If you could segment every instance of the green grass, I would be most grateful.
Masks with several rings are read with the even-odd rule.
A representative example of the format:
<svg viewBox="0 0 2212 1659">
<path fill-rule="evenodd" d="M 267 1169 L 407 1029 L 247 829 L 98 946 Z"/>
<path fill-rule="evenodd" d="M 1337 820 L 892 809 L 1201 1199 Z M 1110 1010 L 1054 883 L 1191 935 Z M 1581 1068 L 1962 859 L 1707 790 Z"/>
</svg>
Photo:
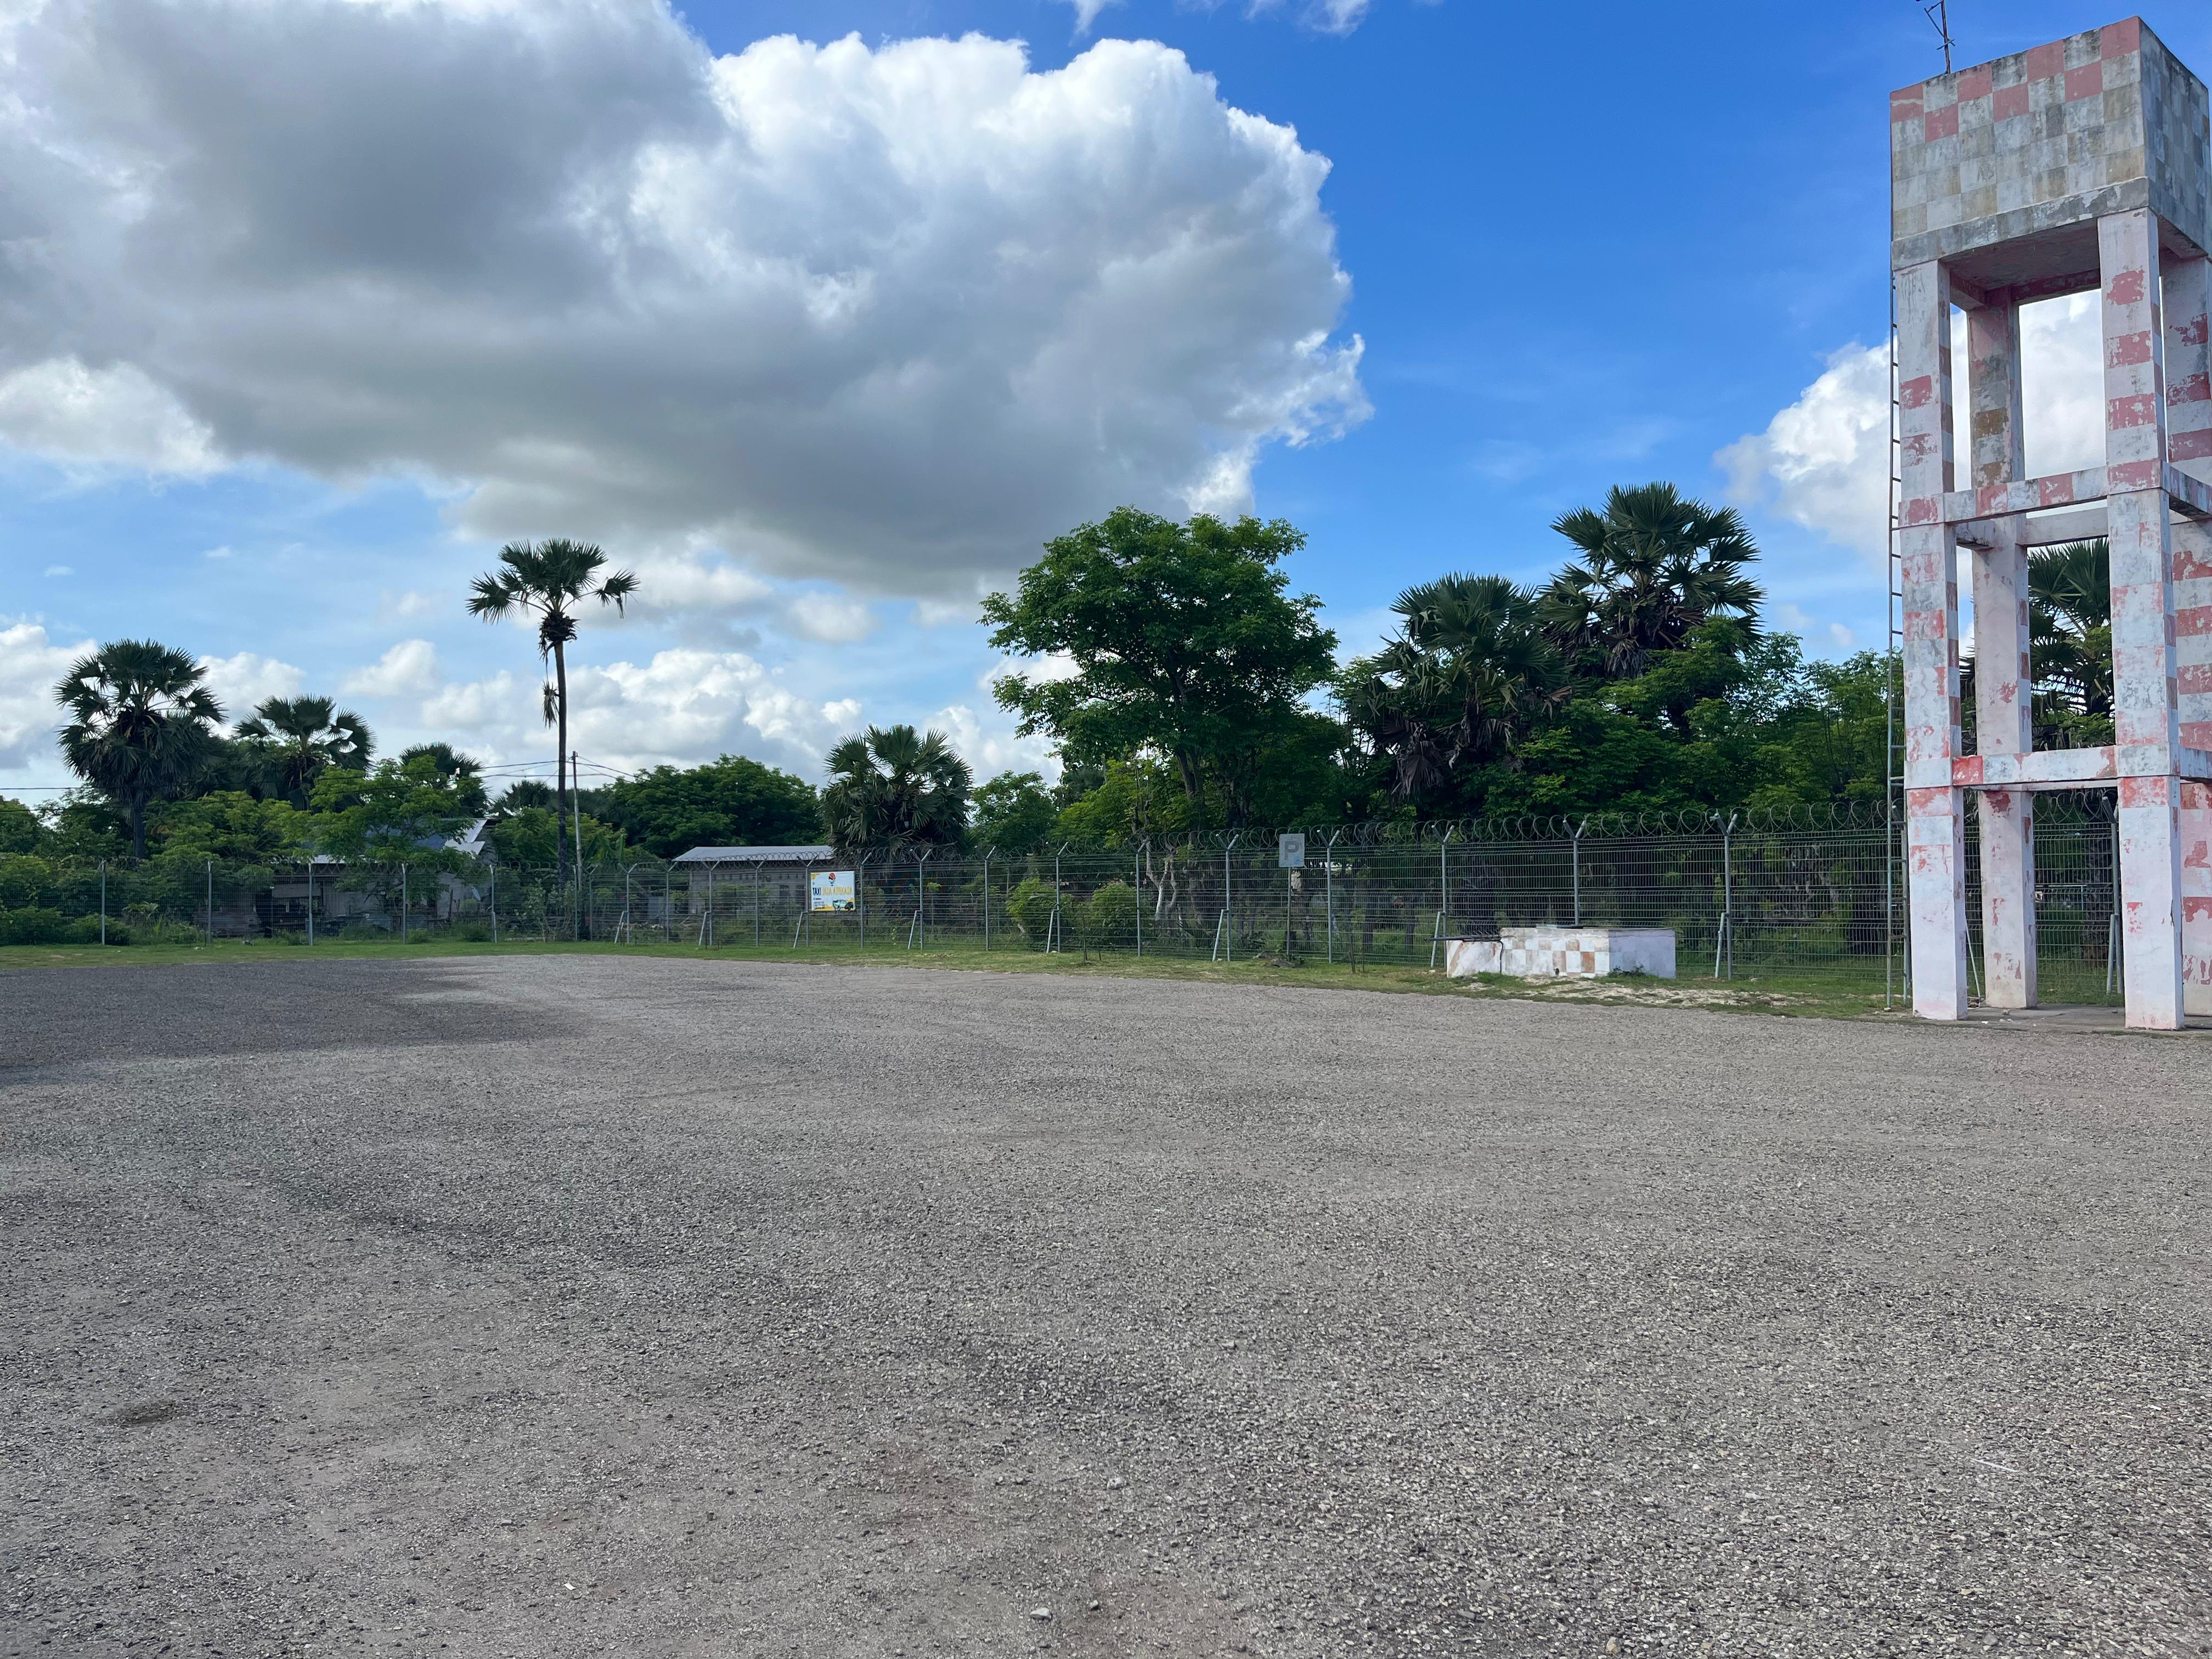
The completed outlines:
<svg viewBox="0 0 2212 1659">
<path fill-rule="evenodd" d="M 1050 955 L 1020 948 L 985 950 L 969 943 L 908 951 L 897 945 L 819 945 L 801 949 L 748 944 L 704 949 L 695 945 L 432 940 L 408 943 L 338 939 L 314 945 L 264 939 L 131 945 L 18 945 L 0 947 L 0 972 L 83 966 L 141 967 L 297 961 L 303 954 L 342 960 L 591 954 L 1036 974 L 1353 989 L 1468 998 L 1681 1006 L 1822 1018 L 1852 1018 L 1883 1011 L 1880 979 L 1869 985 L 1867 968 L 1745 972 L 1729 982 L 1693 977 L 1668 981 L 1641 975 L 1537 984 L 1492 975 L 1459 981 L 1417 964 L 1287 963 L 1273 957 L 1223 963 L 1179 957 L 1073 951 Z"/>
</svg>

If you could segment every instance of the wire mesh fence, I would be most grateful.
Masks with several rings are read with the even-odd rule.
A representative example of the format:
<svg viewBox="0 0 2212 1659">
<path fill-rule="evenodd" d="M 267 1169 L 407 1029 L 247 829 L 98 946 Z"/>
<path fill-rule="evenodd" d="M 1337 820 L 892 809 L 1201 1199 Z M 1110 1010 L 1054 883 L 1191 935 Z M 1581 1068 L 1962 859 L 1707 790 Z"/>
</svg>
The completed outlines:
<svg viewBox="0 0 2212 1659">
<path fill-rule="evenodd" d="M 1439 965 L 1445 940 L 1542 924 L 1672 929 L 1682 975 L 1905 992 L 1901 831 L 1880 809 L 1387 826 L 1308 831 L 1302 867 L 1285 868 L 1275 834 L 1241 831 L 1202 841 L 1024 853 L 870 848 L 819 860 L 605 863 L 569 876 L 429 853 L 419 865 L 255 865 L 169 854 L 132 865 L 12 866 L 0 939 L 20 943 L 262 939 L 304 944 L 360 939 L 604 942 L 830 952 L 957 948 L 1384 965 Z M 2116 842 L 2109 814 L 2059 797 L 2039 814 L 2036 836 L 2040 970 L 2046 1001 L 2114 1001 Z M 1968 881 L 1973 961 L 1979 963 L 1978 881 L 1970 830 Z"/>
</svg>

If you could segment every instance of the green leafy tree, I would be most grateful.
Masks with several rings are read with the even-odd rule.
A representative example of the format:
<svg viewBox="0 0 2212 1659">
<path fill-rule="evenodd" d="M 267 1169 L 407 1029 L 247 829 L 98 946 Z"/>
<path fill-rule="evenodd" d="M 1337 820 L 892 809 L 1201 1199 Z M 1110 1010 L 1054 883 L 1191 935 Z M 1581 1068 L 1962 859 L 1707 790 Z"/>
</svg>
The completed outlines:
<svg viewBox="0 0 2212 1659">
<path fill-rule="evenodd" d="M 157 828 L 163 854 L 258 865 L 291 860 L 301 856 L 314 828 L 312 817 L 284 800 L 260 799 L 240 790 L 213 792 L 159 809 Z"/>
<path fill-rule="evenodd" d="M 942 732 L 919 732 L 909 725 L 869 728 L 864 735 L 846 738 L 830 751 L 826 761 L 830 780 L 820 796 L 821 823 L 827 836 L 840 848 L 957 846 L 967 830 L 972 773 Z"/>
<path fill-rule="evenodd" d="M 975 792 L 974 838 L 979 845 L 994 848 L 1005 854 L 1018 855 L 1036 850 L 1051 839 L 1060 809 L 1037 772 L 1007 772 L 994 777 Z"/>
<path fill-rule="evenodd" d="M 1304 537 L 1287 523 L 1195 516 L 1184 524 L 1125 507 L 1047 544 L 1044 557 L 1023 572 L 1014 594 L 992 594 L 981 608 L 995 648 L 1068 665 L 1066 675 L 1009 673 L 996 684 L 999 702 L 1020 715 L 1023 733 L 1048 733 L 1072 764 L 1103 763 L 1152 750 L 1174 765 L 1197 824 L 1204 828 L 1211 788 L 1231 822 L 1243 822 L 1261 757 L 1297 720 L 1304 697 L 1330 677 L 1335 636 L 1319 624 L 1317 599 L 1291 596 L 1279 562 L 1304 544 Z"/>
<path fill-rule="evenodd" d="M 82 862 L 119 857 L 127 851 L 129 831 L 127 813 L 97 788 L 82 787 L 65 791 L 38 810 L 41 828 L 40 854 L 51 859 Z"/>
<path fill-rule="evenodd" d="M 551 787 L 537 779 L 521 779 L 510 783 L 499 798 L 495 809 L 500 814 L 509 814 L 532 807 L 541 807 L 551 811 L 556 806 L 557 796 Z"/>
<path fill-rule="evenodd" d="M 819 832 L 820 808 L 815 790 L 803 780 L 742 756 L 725 755 L 714 763 L 687 769 L 663 766 L 592 793 L 588 804 L 591 812 L 621 830 L 629 842 L 658 857 L 672 858 L 698 846 L 785 845 L 808 842 Z"/>
<path fill-rule="evenodd" d="M 304 696 L 296 698 L 270 697 L 258 705 L 253 716 L 238 724 L 233 736 L 266 772 L 269 793 L 304 809 L 316 779 L 331 766 L 365 770 L 374 753 L 373 733 L 359 715 L 337 709 L 331 697 Z"/>
<path fill-rule="evenodd" d="M 1662 653 L 1682 648 L 1702 624 L 1715 617 L 1736 616 L 1754 629 L 1763 594 L 1745 570 L 1757 557 L 1756 549 L 1737 514 L 1685 497 L 1671 483 L 1656 483 L 1639 487 L 1611 489 L 1602 509 L 1580 508 L 1560 516 L 1552 527 L 1575 545 L 1580 555 L 1548 583 L 1537 600 L 1543 625 L 1574 672 L 1585 678 L 1613 680 L 1637 678 Z"/>
<path fill-rule="evenodd" d="M 1138 755 L 1093 769 L 1091 784 L 1062 805 L 1048 840 L 1089 850 L 1125 846 L 1150 836 L 1181 836 L 1191 831 L 1194 815 L 1179 780 L 1165 762 L 1149 755 Z"/>
<path fill-rule="evenodd" d="M 65 761 L 80 776 L 110 797 L 128 814 L 134 856 L 146 854 L 146 813 L 149 804 L 182 793 L 208 759 L 222 710 L 191 656 L 149 641 L 125 640 L 112 643 L 74 663 L 55 691 L 68 718 L 59 738 Z"/>
<path fill-rule="evenodd" d="M 472 817 L 483 817 L 489 810 L 488 798 L 482 777 L 482 763 L 441 740 L 410 745 L 398 757 L 404 768 L 415 762 L 425 764 L 439 776 L 453 781 L 457 797 Z"/>
<path fill-rule="evenodd" d="M 37 851 L 43 839 L 43 828 L 37 815 L 29 806 L 12 798 L 0 797 L 0 854 L 27 854 Z"/>
<path fill-rule="evenodd" d="M 18 910 L 34 906 L 52 879 L 52 866 L 45 860 L 30 854 L 0 854 L 0 911 Z"/>
<path fill-rule="evenodd" d="M 1090 949 L 1128 949 L 1135 944 L 1139 899 L 1134 888 L 1118 879 L 1101 884 L 1081 908 L 1081 940 Z"/>
<path fill-rule="evenodd" d="M 544 689 L 543 710 L 546 724 L 557 727 L 556 807 L 562 820 L 568 818 L 568 691 L 564 651 L 577 635 L 576 609 L 588 597 L 622 613 L 625 600 L 637 590 L 637 578 L 627 570 L 601 574 L 608 561 L 598 546 L 562 538 L 511 544 L 501 549 L 499 568 L 474 580 L 468 610 L 488 623 L 520 615 L 535 618 L 541 659 L 551 662 L 555 678 Z M 564 842 L 556 847 L 556 869 L 562 878 L 568 873 L 568 848 Z"/>
<path fill-rule="evenodd" d="M 364 772 L 345 768 L 330 767 L 318 778 L 310 800 L 316 814 L 310 831 L 317 849 L 349 863 L 455 865 L 464 860 L 443 843 L 475 818 L 469 787 L 476 781 L 442 774 L 430 757 L 405 761 L 386 761 Z"/>
<path fill-rule="evenodd" d="M 1536 597 L 1504 576 L 1451 575 L 1405 590 L 1392 607 L 1401 619 L 1398 633 L 1375 657 L 1356 659 L 1340 677 L 1339 699 L 1348 723 L 1389 765 L 1389 793 L 1399 800 L 1433 799 L 1445 791 L 1456 771 L 1507 759 L 1532 726 L 1555 710 L 1566 693 L 1561 654 L 1541 625 Z"/>
<path fill-rule="evenodd" d="M 1006 911 L 1029 949 L 1042 951 L 1048 941 L 1051 917 L 1057 902 L 1054 884 L 1039 877 L 1029 877 L 1016 886 L 1006 899 Z"/>
<path fill-rule="evenodd" d="M 486 833 L 495 857 L 503 865 L 525 869 L 556 868 L 558 851 L 564 845 L 562 821 L 552 809 L 543 805 L 523 807 L 496 819 Z M 617 862 L 626 851 L 623 831 L 586 812 L 577 819 L 586 866 Z"/>
</svg>

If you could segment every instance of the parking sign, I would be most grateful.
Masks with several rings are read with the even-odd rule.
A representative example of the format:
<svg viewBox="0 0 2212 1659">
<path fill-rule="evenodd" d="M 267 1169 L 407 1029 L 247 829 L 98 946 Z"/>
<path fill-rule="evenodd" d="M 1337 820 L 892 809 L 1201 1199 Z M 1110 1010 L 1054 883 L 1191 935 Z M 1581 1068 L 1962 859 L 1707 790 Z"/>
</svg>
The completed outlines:
<svg viewBox="0 0 2212 1659">
<path fill-rule="evenodd" d="M 1305 860 L 1305 836 L 1301 833 L 1279 835 L 1279 866 L 1286 869 L 1303 869 Z"/>
</svg>

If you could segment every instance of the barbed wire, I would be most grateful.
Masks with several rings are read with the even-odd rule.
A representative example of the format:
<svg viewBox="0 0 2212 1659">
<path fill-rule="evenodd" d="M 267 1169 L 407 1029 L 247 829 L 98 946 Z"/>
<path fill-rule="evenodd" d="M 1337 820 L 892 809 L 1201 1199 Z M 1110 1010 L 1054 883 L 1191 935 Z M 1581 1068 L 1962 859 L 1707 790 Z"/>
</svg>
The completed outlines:
<svg viewBox="0 0 2212 1659">
<path fill-rule="evenodd" d="M 1801 840 L 1812 852 L 1824 838 L 1856 845 L 1893 836 L 1902 825 L 1881 801 L 1786 804 L 1754 808 L 1649 810 L 1643 811 L 1323 823 L 1291 830 L 1243 826 L 1193 835 L 1162 835 L 1107 842 L 1049 842 L 1012 850 L 977 842 L 966 847 L 884 845 L 839 848 L 817 858 L 750 858 L 734 847 L 726 859 L 684 864 L 638 850 L 586 863 L 590 880 L 634 872 L 771 867 L 910 869 L 925 860 L 939 870 L 957 865 L 1066 862 L 1073 865 L 1133 858 L 1230 860 L 1245 866 L 1277 863 L 1279 835 L 1303 834 L 1308 860 L 1386 854 L 1457 860 L 1480 857 L 1484 848 L 1578 845 L 1588 854 L 1632 847 L 1732 842 L 1742 846 L 1760 839 Z M 383 855 L 353 866 L 365 874 L 409 862 L 458 870 L 498 868 L 504 875 L 536 879 L 551 875 L 553 867 L 507 863 L 493 854 L 477 860 L 457 859 L 453 849 L 425 846 L 417 858 Z M 2037 820 L 2045 826 L 2105 824 L 2112 819 L 2108 797 L 2039 797 Z M 213 860 L 219 867 L 303 868 L 306 857 L 294 853 L 271 858 Z M 77 855 L 45 860 L 60 876 L 94 871 L 99 859 Z M 148 864 L 167 858 L 204 864 L 206 854 L 149 854 Z M 118 856 L 105 860 L 114 871 L 137 867 L 137 860 Z M 326 867 L 343 862 L 321 854 L 317 861 Z"/>
</svg>

